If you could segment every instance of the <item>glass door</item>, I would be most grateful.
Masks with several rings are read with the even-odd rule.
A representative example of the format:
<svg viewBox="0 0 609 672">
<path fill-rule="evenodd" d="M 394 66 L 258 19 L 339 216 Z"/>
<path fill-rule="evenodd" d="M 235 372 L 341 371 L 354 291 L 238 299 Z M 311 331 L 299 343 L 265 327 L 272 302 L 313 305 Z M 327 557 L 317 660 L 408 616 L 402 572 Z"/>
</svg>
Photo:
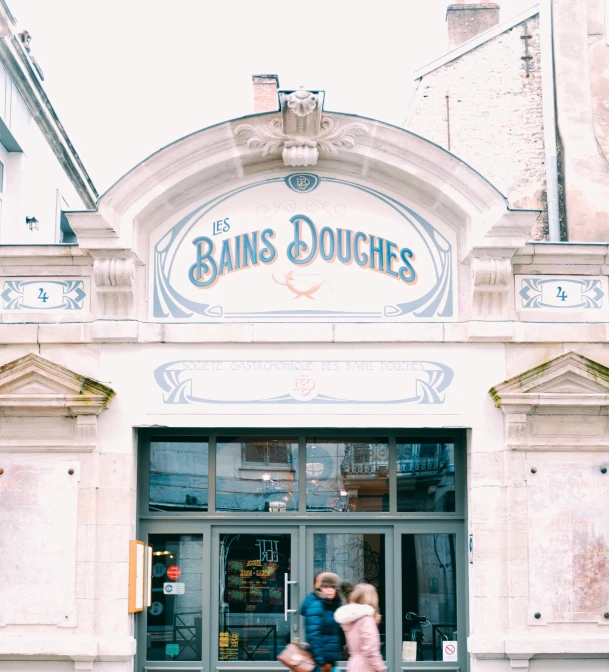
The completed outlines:
<svg viewBox="0 0 609 672">
<path fill-rule="evenodd" d="M 217 568 L 213 577 L 215 602 L 212 612 L 216 622 L 210 650 L 212 660 L 209 666 L 225 669 L 242 668 L 245 662 L 257 667 L 272 664 L 279 667 L 277 657 L 291 640 L 298 637 L 298 621 L 299 581 L 297 573 L 298 543 L 298 529 L 271 526 L 259 527 L 217 528 L 214 533 L 213 547 L 218 551 L 211 555 L 217 559 Z"/>
<path fill-rule="evenodd" d="M 466 581 L 464 564 L 460 559 L 466 556 L 462 526 L 457 523 L 427 522 L 424 527 L 411 523 L 405 523 L 396 527 L 396 555 L 399 559 L 394 582 L 394 591 L 402 606 L 398 610 L 399 631 L 396 635 L 403 671 L 424 662 L 432 669 L 458 669 L 459 664 L 465 667 L 467 658 L 466 645 Z"/>
<path fill-rule="evenodd" d="M 207 641 L 208 618 L 203 607 L 209 600 L 209 587 L 208 568 L 203 560 L 207 555 L 208 534 L 204 526 L 175 522 L 157 523 L 154 533 L 142 534 L 151 548 L 150 583 L 150 606 L 146 607 L 138 620 L 138 639 L 142 644 L 139 655 L 143 670 L 147 671 L 172 669 L 176 666 L 197 672 L 203 669 L 202 662 Z"/>
<path fill-rule="evenodd" d="M 340 596 L 346 603 L 356 584 L 367 583 L 373 585 L 378 592 L 379 610 L 383 618 L 378 628 L 381 640 L 381 654 L 391 670 L 393 663 L 393 633 L 387 622 L 391 623 L 394 606 L 393 590 L 391 588 L 391 576 L 393 569 L 393 536 L 390 528 L 364 526 L 354 522 L 350 524 L 345 521 L 341 526 L 309 528 L 307 541 L 308 564 L 307 583 L 312 589 L 315 576 L 321 572 L 328 571 L 338 575 L 341 581 Z M 344 667 L 349 657 L 345 646 L 342 652 L 340 665 Z"/>
</svg>

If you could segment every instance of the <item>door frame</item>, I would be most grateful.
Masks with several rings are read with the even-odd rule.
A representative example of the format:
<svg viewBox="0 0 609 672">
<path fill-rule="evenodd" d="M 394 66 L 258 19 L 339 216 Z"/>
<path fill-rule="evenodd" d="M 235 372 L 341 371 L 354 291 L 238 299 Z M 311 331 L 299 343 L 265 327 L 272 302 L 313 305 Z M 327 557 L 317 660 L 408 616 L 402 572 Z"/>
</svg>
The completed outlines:
<svg viewBox="0 0 609 672">
<path fill-rule="evenodd" d="M 302 526 L 283 523 L 271 526 L 255 525 L 244 525 L 243 521 L 226 522 L 222 521 L 217 521 L 212 524 L 211 537 L 211 551 L 210 620 L 208 630 L 210 641 L 207 658 L 203 661 L 205 669 L 214 670 L 222 670 L 226 672 L 261 669 L 284 669 L 281 663 L 277 661 L 219 661 L 216 644 L 219 640 L 219 619 L 218 608 L 220 587 L 219 582 L 219 536 L 226 533 L 239 534 L 290 534 L 292 546 L 291 551 L 291 570 L 290 579 L 297 582 L 290 592 L 290 599 L 287 604 L 288 608 L 296 608 L 296 613 L 290 616 L 290 641 L 300 634 L 300 607 L 304 581 L 303 546 L 301 542 Z"/>
<path fill-rule="evenodd" d="M 314 576 L 314 542 L 313 538 L 315 534 L 330 534 L 336 531 L 337 526 L 341 528 L 341 533 L 348 534 L 383 534 L 385 538 L 385 571 L 386 593 L 385 597 L 386 613 L 382 616 L 387 620 L 386 635 L 386 663 L 389 670 L 395 670 L 395 647 L 393 641 L 395 634 L 390 626 L 388 615 L 395 613 L 396 606 L 393 594 L 390 589 L 393 583 L 395 550 L 394 535 L 394 523 L 385 522 L 375 526 L 368 520 L 356 520 L 319 521 L 312 522 L 306 526 L 306 556 L 305 560 L 307 585 L 312 589 Z M 346 669 L 347 661 L 339 661 L 337 668 Z"/>
<path fill-rule="evenodd" d="M 211 602 L 211 568 L 205 559 L 211 557 L 211 533 L 212 523 L 193 520 L 146 520 L 139 523 L 138 538 L 149 546 L 150 535 L 175 534 L 200 534 L 203 538 L 203 547 L 201 564 L 202 580 L 202 617 L 203 621 L 201 651 L 209 650 L 210 642 L 210 627 L 205 621 L 206 617 L 204 605 Z M 140 669 L 144 672 L 164 672 L 169 669 L 173 672 L 203 672 L 210 669 L 203 654 L 202 661 L 180 661 L 179 666 L 167 661 L 147 661 L 146 654 L 148 608 L 145 607 L 137 616 L 134 629 L 137 641 L 135 669 Z"/>
<path fill-rule="evenodd" d="M 137 538 L 147 542 L 150 534 L 174 533 L 203 534 L 203 629 L 202 638 L 203 660 L 176 663 L 146 660 L 146 609 L 135 617 L 135 630 L 137 641 L 135 668 L 138 672 L 213 672 L 230 669 L 213 659 L 211 652 L 213 619 L 217 630 L 218 613 L 213 606 L 206 611 L 206 604 L 212 605 L 212 567 L 217 565 L 213 554 L 212 537 L 214 530 L 246 528 L 247 532 L 262 526 L 268 533 L 271 521 L 273 530 L 298 529 L 298 607 L 311 590 L 313 576 L 312 553 L 308 555 L 307 542 L 308 534 L 317 531 L 341 529 L 384 529 L 393 547 L 392 559 L 387 555 L 387 584 L 393 581 L 394 593 L 387 596 L 387 613 L 382 617 L 395 620 L 393 631 L 394 646 L 387 650 L 387 659 L 392 654 L 394 664 L 389 667 L 397 671 L 416 672 L 439 670 L 443 672 L 468 672 L 470 656 L 467 652 L 467 635 L 469 631 L 468 576 L 470 569 L 467 547 L 468 537 L 467 462 L 469 435 L 463 428 L 449 429 L 328 429 L 250 428 L 246 429 L 176 428 L 138 428 L 138 449 Z M 271 519 L 268 513 L 244 512 L 150 512 L 148 508 L 149 490 L 149 455 L 151 440 L 209 438 L 209 502 L 214 501 L 215 435 L 236 433 L 246 436 L 277 434 L 299 436 L 299 456 L 300 474 L 304 474 L 306 459 L 302 437 L 312 433 L 316 436 L 339 437 L 343 435 L 365 437 L 386 434 L 390 437 L 390 449 L 395 450 L 394 436 L 402 440 L 427 438 L 451 440 L 455 445 L 456 491 L 456 508 L 454 513 L 418 512 L 395 512 L 397 490 L 395 467 L 389 470 L 391 511 L 379 513 L 364 512 L 342 513 L 333 519 L 325 513 L 306 512 L 306 478 L 299 480 L 300 511 L 282 514 L 281 520 Z M 398 536 L 404 533 L 454 533 L 456 537 L 457 583 L 457 603 L 459 663 L 430 662 L 402 663 L 401 638 L 402 581 L 401 570 L 401 542 Z M 246 672 L 263 666 L 275 670 L 285 669 L 279 663 L 241 662 L 241 666 L 229 668 L 236 672 Z M 298 614 L 298 634 L 302 634 L 302 620 Z M 392 611 L 388 608 L 393 599 Z"/>
</svg>

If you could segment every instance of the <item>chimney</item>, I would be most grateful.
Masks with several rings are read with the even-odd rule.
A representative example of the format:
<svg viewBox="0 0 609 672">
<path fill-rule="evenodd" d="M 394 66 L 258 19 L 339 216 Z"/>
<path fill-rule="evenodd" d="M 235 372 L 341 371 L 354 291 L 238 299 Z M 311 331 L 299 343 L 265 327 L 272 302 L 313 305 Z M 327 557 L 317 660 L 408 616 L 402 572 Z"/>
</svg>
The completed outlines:
<svg viewBox="0 0 609 672">
<path fill-rule="evenodd" d="M 448 4 L 446 18 L 448 29 L 448 48 L 452 49 L 486 31 L 499 23 L 499 5 L 491 2 L 467 3 L 463 0 L 459 0 L 456 4 Z"/>
<path fill-rule="evenodd" d="M 254 113 L 277 111 L 279 108 L 278 94 L 279 84 L 278 76 L 274 74 L 257 74 L 252 76 L 254 91 Z"/>
</svg>

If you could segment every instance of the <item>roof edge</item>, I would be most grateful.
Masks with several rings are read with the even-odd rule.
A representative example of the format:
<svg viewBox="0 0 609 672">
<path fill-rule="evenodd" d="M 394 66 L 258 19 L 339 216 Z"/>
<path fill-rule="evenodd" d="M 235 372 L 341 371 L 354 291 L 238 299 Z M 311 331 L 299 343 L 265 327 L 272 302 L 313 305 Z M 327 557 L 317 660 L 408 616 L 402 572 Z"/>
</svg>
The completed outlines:
<svg viewBox="0 0 609 672">
<path fill-rule="evenodd" d="M 0 38 L 0 52 L 4 55 L 3 62 L 8 74 L 12 80 L 62 168 L 63 168 L 76 191 L 87 207 L 93 207 L 98 197 L 98 193 L 92 181 L 51 103 L 28 56 L 16 35 L 18 29 L 16 21 L 10 12 L 5 2 L 0 0 L 0 18 L 4 31 Z"/>
<path fill-rule="evenodd" d="M 513 28 L 526 20 L 540 13 L 540 6 L 538 2 L 537 4 L 506 21 L 502 22 L 483 32 L 424 66 L 415 70 L 413 80 L 417 80 L 433 71 L 471 51 L 504 32 Z"/>
</svg>

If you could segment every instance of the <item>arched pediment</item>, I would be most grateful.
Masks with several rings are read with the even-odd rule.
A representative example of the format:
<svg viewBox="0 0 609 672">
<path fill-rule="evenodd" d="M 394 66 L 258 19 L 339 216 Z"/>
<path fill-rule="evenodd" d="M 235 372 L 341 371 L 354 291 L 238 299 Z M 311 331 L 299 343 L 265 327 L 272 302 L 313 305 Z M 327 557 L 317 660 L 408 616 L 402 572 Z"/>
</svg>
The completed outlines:
<svg viewBox="0 0 609 672">
<path fill-rule="evenodd" d="M 68 213 L 70 224 L 78 236 L 81 248 L 131 250 L 145 263 L 149 233 L 168 219 L 185 214 L 232 185 L 247 184 L 280 172 L 294 172 L 294 166 L 302 166 L 307 170 L 348 179 L 397 194 L 417 208 L 432 213 L 457 232 L 459 258 L 463 259 L 477 246 L 500 248 L 521 245 L 538 215 L 537 211 L 510 210 L 504 196 L 474 169 L 446 150 L 406 130 L 367 118 L 323 111 L 320 102 L 301 128 L 299 120 L 282 95 L 282 110 L 224 122 L 185 137 L 158 151 L 131 170 L 102 196 L 95 211 Z"/>
</svg>

